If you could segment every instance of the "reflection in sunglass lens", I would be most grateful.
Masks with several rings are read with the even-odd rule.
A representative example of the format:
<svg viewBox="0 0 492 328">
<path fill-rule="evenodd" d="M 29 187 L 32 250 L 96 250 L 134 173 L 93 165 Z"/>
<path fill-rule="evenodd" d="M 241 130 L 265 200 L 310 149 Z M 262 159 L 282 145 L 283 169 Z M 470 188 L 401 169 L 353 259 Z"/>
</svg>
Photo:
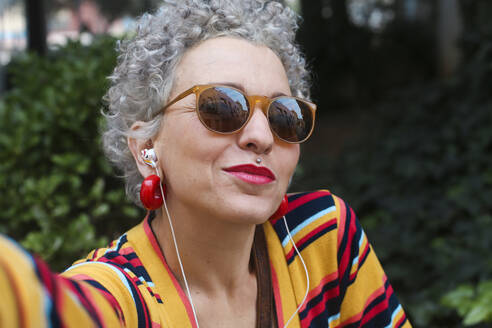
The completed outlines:
<svg viewBox="0 0 492 328">
<path fill-rule="evenodd" d="M 307 103 L 290 97 L 282 97 L 275 100 L 270 106 L 268 116 L 270 125 L 273 131 L 282 139 L 289 142 L 299 142 L 304 140 L 309 136 L 313 123 L 312 111 Z"/>
<path fill-rule="evenodd" d="M 248 118 L 249 106 L 245 97 L 239 91 L 226 87 L 212 87 L 201 92 L 198 102 L 199 113 L 202 121 L 207 127 L 214 131 L 226 133 L 235 131 L 241 128 Z"/>
</svg>

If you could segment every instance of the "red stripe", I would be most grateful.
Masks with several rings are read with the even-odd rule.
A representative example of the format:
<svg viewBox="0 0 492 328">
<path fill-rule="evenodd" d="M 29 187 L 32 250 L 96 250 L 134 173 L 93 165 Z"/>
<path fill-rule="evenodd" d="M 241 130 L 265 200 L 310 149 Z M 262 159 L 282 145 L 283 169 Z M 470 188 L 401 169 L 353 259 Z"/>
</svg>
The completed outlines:
<svg viewBox="0 0 492 328">
<path fill-rule="evenodd" d="M 275 303 L 277 318 L 278 325 L 279 327 L 283 327 L 284 325 L 284 321 L 282 301 L 281 299 L 279 285 L 277 276 L 276 272 L 272 263 L 270 261 L 271 272 L 272 284 L 274 295 Z"/>
<path fill-rule="evenodd" d="M 134 258 L 129 261 L 127 259 L 127 263 L 128 262 L 134 266 L 135 267 L 141 267 L 143 266 L 140 260 L 138 259 L 140 258 Z"/>
<path fill-rule="evenodd" d="M 128 255 L 136 252 L 135 251 L 132 247 L 125 247 L 123 248 L 122 246 L 118 252 L 119 254 L 124 255 Z"/>
<path fill-rule="evenodd" d="M 335 202 L 338 206 L 336 207 L 340 209 L 339 219 L 338 236 L 338 242 L 337 247 L 339 250 L 345 230 L 346 226 L 346 219 L 345 221 L 346 213 L 346 207 L 343 201 L 339 198 L 335 196 Z"/>
<path fill-rule="evenodd" d="M 339 286 L 336 286 L 331 289 L 326 291 L 323 295 L 322 299 L 317 305 L 310 309 L 307 315 L 301 322 L 301 326 L 306 327 L 307 327 L 312 323 L 310 322 L 326 309 L 326 305 L 328 300 L 332 298 L 337 297 L 339 294 Z"/>
<path fill-rule="evenodd" d="M 84 296 L 85 300 L 85 302 L 87 302 L 92 305 L 92 308 L 98 320 L 103 326 L 104 328 L 104 317 L 96 303 L 93 298 L 93 296 L 90 292 L 85 284 L 79 284 L 79 286 L 85 294 L 78 296 Z M 85 310 L 88 310 L 87 306 Z"/>
<path fill-rule="evenodd" d="M 299 248 L 305 243 L 312 237 L 324 229 L 334 224 L 336 224 L 336 218 L 326 222 L 315 229 L 311 231 L 305 236 L 298 241 L 296 242 L 296 246 Z M 293 246 L 292 246 L 286 257 L 288 261 L 293 255 L 295 250 Z"/>
<path fill-rule="evenodd" d="M 107 248 L 110 249 L 114 249 L 116 244 L 117 244 L 117 240 L 115 240 L 111 241 L 111 242 Z"/>
<path fill-rule="evenodd" d="M 395 325 L 395 327 L 401 327 L 403 323 L 406 318 L 406 315 L 403 313 L 402 317 L 400 319 Z"/>
<path fill-rule="evenodd" d="M 296 199 L 291 202 L 289 202 L 289 211 L 293 210 L 302 205 L 313 200 L 324 196 L 328 196 L 332 194 L 329 191 L 325 190 L 309 193 Z"/>
<path fill-rule="evenodd" d="M 154 250 L 158 256 L 172 281 L 174 286 L 180 297 L 183 304 L 184 304 L 189 320 L 191 323 L 192 327 L 197 328 L 190 302 L 188 298 L 185 294 L 183 290 L 175 277 L 174 273 L 171 271 L 166 262 L 159 245 L 150 227 L 148 220 L 148 214 L 143 223 L 143 227 L 148 239 L 152 246 Z"/>
<path fill-rule="evenodd" d="M 383 301 L 371 309 L 364 317 L 361 322 L 361 327 L 373 318 L 378 314 L 387 309 L 388 305 L 387 300 L 385 300 Z"/>
<path fill-rule="evenodd" d="M 71 280 L 62 276 L 58 276 L 56 280 L 56 284 L 53 297 L 52 297 L 55 307 L 55 311 L 58 315 L 60 319 L 62 327 L 65 327 L 65 321 L 63 317 L 65 313 L 64 308 L 65 302 L 62 301 L 64 297 L 70 297 L 67 295 L 63 296 L 63 292 L 69 291 L 78 297 L 78 292 L 74 290 L 73 285 L 66 282 Z"/>
<path fill-rule="evenodd" d="M 76 274 L 72 276 L 71 275 L 70 279 L 77 280 L 93 280 L 95 279 L 85 274 Z"/>
<path fill-rule="evenodd" d="M 360 267 L 360 262 L 361 264 L 363 260 L 364 260 L 368 253 L 370 248 L 369 246 L 369 242 L 364 243 L 366 244 L 363 253 L 362 251 L 362 255 L 359 256 L 358 263 L 358 267 Z"/>
<path fill-rule="evenodd" d="M 125 322 L 125 318 L 124 317 L 123 312 L 118 302 L 115 297 L 111 294 L 107 292 L 102 290 L 98 290 L 99 293 L 105 298 L 116 313 L 122 326 L 123 326 Z"/>
<path fill-rule="evenodd" d="M 385 299 L 373 308 L 367 313 L 365 315 L 361 322 L 361 325 L 365 324 L 377 315 L 383 311 L 388 308 L 388 300 L 391 296 L 393 294 L 393 290 L 391 286 L 391 284 L 385 291 Z"/>
<path fill-rule="evenodd" d="M 114 296 L 110 293 L 106 291 L 93 286 L 110 304 L 117 314 L 121 322 L 124 323 L 123 316 L 123 312 L 119 304 Z M 70 277 L 70 279 L 74 280 L 78 280 L 82 281 L 86 280 L 95 281 L 94 278 L 91 277 L 85 274 L 77 274 Z"/>
<path fill-rule="evenodd" d="M 41 282 L 43 283 L 50 294 L 52 294 L 54 286 L 53 285 L 52 278 L 52 274 L 46 264 L 41 260 L 36 257 L 33 257 L 35 265 L 37 266 L 40 277 Z"/>
<path fill-rule="evenodd" d="M 351 246 L 353 242 L 353 238 L 357 230 L 357 228 L 354 220 L 352 219 L 350 223 L 349 227 L 348 228 L 347 241 L 345 249 L 341 250 L 343 251 L 342 256 L 339 267 L 340 277 L 343 277 L 348 267 L 350 260 Z M 355 216 L 352 210 L 350 210 L 351 219 Z M 346 218 L 341 218 L 342 221 Z M 340 248 L 339 251 L 340 253 Z"/>
<path fill-rule="evenodd" d="M 56 311 L 60 317 L 60 324 L 62 328 L 65 327 L 65 324 L 61 317 L 63 310 L 64 303 L 62 301 L 62 288 L 60 288 L 63 279 L 62 279 L 50 272 L 45 262 L 41 260 L 34 257 L 34 260 L 37 266 L 42 282 L 48 291 L 50 295 Z"/>
<path fill-rule="evenodd" d="M 338 326 L 342 327 L 352 323 L 356 322 L 360 320 L 362 316 L 364 311 L 369 305 L 371 303 L 378 297 L 385 292 L 385 288 L 384 286 L 386 281 L 386 277 L 383 277 L 383 285 L 372 293 L 366 301 L 364 305 L 363 310 L 357 314 L 347 319 Z"/>
<path fill-rule="evenodd" d="M 118 252 L 118 255 L 113 257 L 109 259 L 104 257 L 98 260 L 99 261 L 105 261 L 110 263 L 127 264 L 129 263 L 136 267 L 142 266 L 142 264 L 138 257 L 129 260 Z"/>
<path fill-rule="evenodd" d="M 320 282 L 317 287 L 316 287 L 309 292 L 306 298 L 306 301 L 299 311 L 300 312 L 304 311 L 309 301 L 313 298 L 320 294 L 323 288 L 326 284 L 330 283 L 334 280 L 338 279 L 338 272 L 336 271 L 324 277 Z"/>
<path fill-rule="evenodd" d="M 351 275 L 350 273 L 349 279 L 350 281 L 354 280 L 360 267 L 360 263 L 364 260 L 364 258 L 367 254 L 369 250 L 369 244 L 370 243 L 366 242 L 365 247 L 362 253 L 362 254 L 359 255 L 358 260 L 356 264 L 356 268 L 354 272 Z M 353 266 L 352 268 L 351 266 L 351 271 L 354 270 Z M 361 238 L 364 238 L 364 235 L 361 235 Z"/>
<path fill-rule="evenodd" d="M 309 193 L 294 200 L 288 204 L 288 212 L 289 212 L 306 203 L 315 199 L 325 196 L 331 195 L 330 191 L 324 190 L 320 190 L 320 191 Z M 282 218 L 278 218 L 276 219 L 272 219 L 270 224 L 274 225 L 277 221 L 281 219 Z"/>
</svg>

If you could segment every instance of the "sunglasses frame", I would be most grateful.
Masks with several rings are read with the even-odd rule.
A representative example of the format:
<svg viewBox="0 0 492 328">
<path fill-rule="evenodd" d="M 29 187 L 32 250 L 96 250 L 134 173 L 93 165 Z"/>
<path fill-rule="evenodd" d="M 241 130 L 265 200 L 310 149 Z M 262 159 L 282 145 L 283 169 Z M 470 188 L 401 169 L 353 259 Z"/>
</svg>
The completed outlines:
<svg viewBox="0 0 492 328">
<path fill-rule="evenodd" d="M 306 100 L 292 96 L 280 96 L 272 98 L 266 96 L 252 95 L 251 96 L 247 95 L 243 91 L 229 85 L 211 84 L 206 84 L 202 85 L 196 85 L 178 95 L 171 101 L 162 108 L 162 112 L 177 102 L 192 94 L 195 94 L 196 98 L 195 110 L 198 117 L 202 124 L 210 131 L 220 134 L 233 134 L 238 132 L 244 128 L 248 123 L 253 115 L 254 109 L 258 103 L 269 123 L 269 128 L 275 136 L 286 143 L 297 144 L 305 142 L 311 135 L 314 129 L 316 116 L 315 115 L 317 108 L 315 104 Z M 200 96 L 204 91 L 217 87 L 228 88 L 238 92 L 244 96 L 250 106 L 247 119 L 241 127 L 233 131 L 227 132 L 223 132 L 214 130 L 205 124 L 200 114 L 199 108 L 198 108 Z M 303 140 L 297 141 L 288 141 L 281 137 L 274 131 L 270 125 L 268 110 L 273 102 L 283 98 L 293 99 L 306 103 L 312 114 L 312 126 L 307 136 Z"/>
</svg>

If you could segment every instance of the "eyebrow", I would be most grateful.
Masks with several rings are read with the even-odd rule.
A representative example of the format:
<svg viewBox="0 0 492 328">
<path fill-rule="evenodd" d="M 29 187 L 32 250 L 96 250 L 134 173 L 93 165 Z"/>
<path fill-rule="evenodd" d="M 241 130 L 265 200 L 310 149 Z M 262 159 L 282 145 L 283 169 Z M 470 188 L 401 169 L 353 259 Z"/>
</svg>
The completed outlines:
<svg viewBox="0 0 492 328">
<path fill-rule="evenodd" d="M 244 86 L 242 84 L 233 82 L 214 82 L 216 83 L 211 83 L 209 84 L 214 84 L 221 85 L 230 86 L 240 90 L 246 93 Z M 281 92 L 275 92 L 269 96 L 271 97 L 269 98 L 273 98 L 281 96 L 287 96 L 287 95 Z"/>
</svg>

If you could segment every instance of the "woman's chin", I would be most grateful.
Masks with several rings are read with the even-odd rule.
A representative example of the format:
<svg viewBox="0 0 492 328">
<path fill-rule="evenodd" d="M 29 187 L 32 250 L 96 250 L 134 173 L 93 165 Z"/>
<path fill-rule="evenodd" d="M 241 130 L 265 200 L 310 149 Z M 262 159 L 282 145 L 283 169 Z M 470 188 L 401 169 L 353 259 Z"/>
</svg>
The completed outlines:
<svg viewBox="0 0 492 328">
<path fill-rule="evenodd" d="M 228 212 L 228 220 L 240 224 L 252 224 L 256 225 L 265 223 L 271 217 L 271 213 L 275 211 L 271 209 L 272 207 L 271 201 L 260 201 L 262 200 L 250 201 L 251 200 L 246 201 L 245 200 L 231 203 L 228 209 L 222 207 L 222 213 Z"/>
</svg>

